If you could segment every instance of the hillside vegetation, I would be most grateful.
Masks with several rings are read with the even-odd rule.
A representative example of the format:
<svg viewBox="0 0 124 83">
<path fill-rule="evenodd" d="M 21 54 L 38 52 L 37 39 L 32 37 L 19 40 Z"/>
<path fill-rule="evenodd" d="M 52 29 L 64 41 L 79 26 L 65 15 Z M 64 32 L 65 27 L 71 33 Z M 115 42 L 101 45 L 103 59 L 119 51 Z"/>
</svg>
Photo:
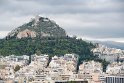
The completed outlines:
<svg viewBox="0 0 124 83">
<path fill-rule="evenodd" d="M 79 55 L 79 58 L 78 65 L 82 63 L 82 61 L 86 61 L 93 60 L 98 61 L 103 63 L 103 65 L 104 69 L 105 69 L 108 63 L 106 61 L 102 60 L 95 56 L 93 54 L 91 50 L 92 49 L 96 46 L 94 45 L 90 42 L 83 41 L 82 39 L 76 39 L 76 37 L 70 37 L 66 36 L 68 37 L 60 38 L 47 37 L 41 38 L 28 38 L 18 39 L 12 38 L 8 40 L 6 39 L 1 39 L 0 42 L 0 55 L 7 56 L 12 54 L 17 55 L 31 55 L 36 53 L 39 54 L 47 54 L 51 57 L 55 55 L 59 56 L 63 56 L 64 54 L 71 53 L 75 53 Z"/>
<path fill-rule="evenodd" d="M 17 39 L 13 38 L 8 40 L 4 39 L 1 39 L 0 44 L 0 54 L 5 56 L 8 55 L 14 54 L 15 55 L 29 55 L 37 53 L 47 54 L 52 55 L 56 55 L 60 56 L 65 54 L 68 53 L 75 53 L 81 55 L 85 58 L 93 58 L 90 56 L 93 56 L 91 50 L 94 46 L 92 43 L 90 43 L 83 41 L 84 40 L 69 37 L 61 38 L 45 37 L 43 38 L 29 38 Z"/>
</svg>

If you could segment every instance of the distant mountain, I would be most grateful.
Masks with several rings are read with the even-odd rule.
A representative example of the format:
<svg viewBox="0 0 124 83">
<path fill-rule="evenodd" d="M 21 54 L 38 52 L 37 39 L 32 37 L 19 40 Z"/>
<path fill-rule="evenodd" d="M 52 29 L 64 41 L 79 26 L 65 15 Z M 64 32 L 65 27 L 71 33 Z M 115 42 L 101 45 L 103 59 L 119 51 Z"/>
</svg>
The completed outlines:
<svg viewBox="0 0 124 83">
<path fill-rule="evenodd" d="M 115 48 L 124 50 L 124 43 L 117 42 L 111 41 L 94 41 L 95 43 L 99 43 L 107 46 L 111 48 Z"/>
<path fill-rule="evenodd" d="M 24 24 L 21 26 L 11 31 L 6 38 L 8 39 L 11 38 L 19 38 L 19 39 L 27 37 L 32 37 L 30 38 L 39 37 L 65 37 L 66 35 L 66 34 L 65 30 L 60 27 L 58 26 L 60 25 L 58 25 L 53 21 L 47 18 L 41 17 L 42 16 L 37 16 L 34 18 L 29 22 L 25 24 Z"/>
</svg>

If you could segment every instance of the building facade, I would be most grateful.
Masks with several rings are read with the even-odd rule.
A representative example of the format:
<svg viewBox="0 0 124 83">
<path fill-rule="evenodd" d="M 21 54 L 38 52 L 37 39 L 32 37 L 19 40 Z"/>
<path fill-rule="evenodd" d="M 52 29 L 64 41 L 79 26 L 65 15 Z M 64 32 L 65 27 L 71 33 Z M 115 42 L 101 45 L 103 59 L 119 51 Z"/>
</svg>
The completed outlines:
<svg viewBox="0 0 124 83">
<path fill-rule="evenodd" d="M 107 76 L 106 79 L 106 83 L 124 83 L 124 76 Z"/>
</svg>

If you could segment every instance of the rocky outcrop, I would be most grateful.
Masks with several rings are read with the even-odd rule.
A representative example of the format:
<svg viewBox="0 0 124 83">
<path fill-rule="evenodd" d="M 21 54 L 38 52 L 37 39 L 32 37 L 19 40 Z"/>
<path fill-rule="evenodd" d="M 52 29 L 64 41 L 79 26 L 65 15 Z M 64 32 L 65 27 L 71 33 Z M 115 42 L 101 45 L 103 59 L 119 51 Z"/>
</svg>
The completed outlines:
<svg viewBox="0 0 124 83">
<path fill-rule="evenodd" d="M 36 37 L 36 33 L 37 32 L 33 31 L 27 29 L 23 31 L 22 31 L 17 34 L 17 38 L 21 39 L 22 38 L 29 37 L 33 38 Z"/>
</svg>

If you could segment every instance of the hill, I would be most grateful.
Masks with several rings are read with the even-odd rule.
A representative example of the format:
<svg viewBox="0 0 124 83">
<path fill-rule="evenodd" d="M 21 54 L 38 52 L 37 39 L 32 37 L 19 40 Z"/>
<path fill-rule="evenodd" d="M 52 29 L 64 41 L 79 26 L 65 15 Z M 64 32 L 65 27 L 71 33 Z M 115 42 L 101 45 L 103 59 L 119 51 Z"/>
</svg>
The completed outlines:
<svg viewBox="0 0 124 83">
<path fill-rule="evenodd" d="M 104 60 L 99 59 L 96 55 L 95 57 L 91 50 L 96 46 L 90 42 L 83 41 L 82 39 L 78 39 L 75 37 L 71 37 L 67 36 L 65 30 L 61 28 L 54 22 L 48 19 L 49 18 L 38 17 L 38 19 L 36 18 L 32 20 L 32 21 L 21 26 L 15 29 L 10 33 L 8 35 L 6 38 L 0 40 L 0 55 L 6 56 L 14 54 L 15 55 L 29 55 L 29 56 L 36 53 L 37 54 L 48 54 L 50 57 L 55 55 L 60 56 L 61 56 L 68 53 L 75 53 L 79 55 L 78 67 L 82 62 L 82 61 L 87 60 L 87 61 L 91 60 L 95 60 L 100 62 L 103 63 L 103 68 L 105 69 L 107 62 Z"/>
</svg>

